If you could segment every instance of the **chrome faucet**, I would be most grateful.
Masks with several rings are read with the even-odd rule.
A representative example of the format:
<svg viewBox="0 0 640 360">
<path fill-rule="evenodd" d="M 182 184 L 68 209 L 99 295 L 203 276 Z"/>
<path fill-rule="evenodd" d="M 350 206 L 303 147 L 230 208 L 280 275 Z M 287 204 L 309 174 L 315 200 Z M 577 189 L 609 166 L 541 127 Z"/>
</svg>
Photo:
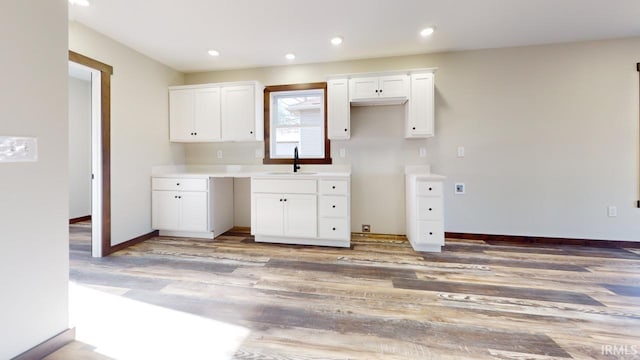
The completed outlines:
<svg viewBox="0 0 640 360">
<path fill-rule="evenodd" d="M 300 165 L 298 164 L 299 160 L 298 149 L 297 145 L 294 149 L 293 169 L 294 173 L 295 173 L 300 169 Z"/>
</svg>

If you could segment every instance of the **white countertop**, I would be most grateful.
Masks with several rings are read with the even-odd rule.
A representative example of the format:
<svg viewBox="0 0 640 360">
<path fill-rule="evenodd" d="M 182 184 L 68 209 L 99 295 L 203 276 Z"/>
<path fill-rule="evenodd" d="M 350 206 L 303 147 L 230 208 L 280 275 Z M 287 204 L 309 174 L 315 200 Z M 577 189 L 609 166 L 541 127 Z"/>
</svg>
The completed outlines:
<svg viewBox="0 0 640 360">
<path fill-rule="evenodd" d="M 412 179 L 421 180 L 425 180 L 442 181 L 446 179 L 446 177 L 442 175 L 431 173 L 429 165 L 419 165 L 417 166 L 411 165 L 405 167 L 405 176 Z"/>
<path fill-rule="evenodd" d="M 250 177 L 271 177 L 275 178 L 296 176 L 304 178 L 319 177 L 342 177 L 351 175 L 351 169 L 350 165 L 301 165 L 299 172 L 294 174 L 292 170 L 292 165 L 179 165 L 175 166 L 156 166 L 152 168 L 152 177 L 179 177 L 186 178 L 219 177 L 249 178 Z"/>
</svg>

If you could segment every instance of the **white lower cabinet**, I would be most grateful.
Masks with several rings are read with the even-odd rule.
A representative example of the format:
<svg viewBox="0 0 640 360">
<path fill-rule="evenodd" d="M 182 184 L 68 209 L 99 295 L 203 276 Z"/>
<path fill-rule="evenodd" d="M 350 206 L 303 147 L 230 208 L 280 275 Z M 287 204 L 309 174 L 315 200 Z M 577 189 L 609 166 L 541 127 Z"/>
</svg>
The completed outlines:
<svg viewBox="0 0 640 360">
<path fill-rule="evenodd" d="M 439 252 L 444 244 L 444 205 L 442 189 L 442 181 L 434 180 L 428 176 L 422 178 L 408 175 L 406 178 L 406 200 L 407 236 L 414 250 L 419 251 L 428 251 Z"/>
<path fill-rule="evenodd" d="M 333 180 L 327 180 L 310 177 L 291 179 L 291 175 L 279 178 L 268 177 L 252 177 L 251 184 L 251 214 L 252 224 L 251 231 L 257 242 L 269 242 L 350 247 L 349 205 L 349 177 Z"/>
<path fill-rule="evenodd" d="M 186 178 L 174 177 L 172 178 L 152 178 L 152 227 L 160 231 L 160 235 L 175 236 L 183 236 L 207 238 L 214 238 L 233 227 L 233 179 L 229 178 L 212 179 L 206 178 Z"/>
</svg>

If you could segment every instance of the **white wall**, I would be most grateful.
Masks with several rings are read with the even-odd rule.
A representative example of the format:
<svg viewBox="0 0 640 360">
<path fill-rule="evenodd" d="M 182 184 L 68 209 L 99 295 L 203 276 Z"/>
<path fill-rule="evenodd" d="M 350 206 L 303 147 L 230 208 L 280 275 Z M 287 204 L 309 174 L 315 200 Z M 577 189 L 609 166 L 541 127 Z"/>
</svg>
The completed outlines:
<svg viewBox="0 0 640 360">
<path fill-rule="evenodd" d="M 0 43 L 4 45 L 0 59 L 0 76 L 6 84 L 0 91 L 0 135 L 31 136 L 38 138 L 39 157 L 37 162 L 21 163 L 0 163 L 0 242 L 2 246 L 0 253 L 0 282 L 2 289 L 0 300 L 0 359 L 12 358 L 68 328 L 68 247 L 67 68 L 67 0 L 40 0 L 36 1 L 4 1 L 0 13 Z"/>
<path fill-rule="evenodd" d="M 91 184 L 91 82 L 72 77 L 69 77 L 69 151 L 69 218 L 71 219 L 91 215 L 91 197 L 92 193 Z"/>
<path fill-rule="evenodd" d="M 168 132 L 168 86 L 183 84 L 182 74 L 76 22 L 69 22 L 69 49 L 112 66 L 114 71 L 111 81 L 111 202 L 112 245 L 121 243 L 151 231 L 151 198 L 150 179 L 152 166 L 180 163 L 184 161 L 183 146 L 179 144 L 170 144 Z"/>
<path fill-rule="evenodd" d="M 640 241 L 640 210 L 634 207 L 639 196 L 638 93 L 638 74 L 634 66 L 640 59 L 640 38 L 625 39 L 373 59 L 344 62 L 187 74 L 185 80 L 187 84 L 225 81 L 258 80 L 268 85 L 321 81 L 332 74 L 430 67 L 439 67 L 436 76 L 436 137 L 428 140 L 403 140 L 398 112 L 391 108 L 352 109 L 352 140 L 332 142 L 332 156 L 335 163 L 351 163 L 353 168 L 352 228 L 357 231 L 362 223 L 370 223 L 375 233 L 404 233 L 403 188 L 402 167 L 407 164 L 430 163 L 434 172 L 447 175 L 445 201 L 446 231 L 454 232 L 543 236 Z M 186 145 L 187 163 L 194 164 L 235 163 L 256 163 L 253 150 L 263 147 L 261 143 Z M 464 182 L 467 186 L 467 195 L 453 195 L 454 182 Z M 618 206 L 618 216 L 610 219 L 606 214 L 607 205 Z M 456 158 L 457 146 L 466 146 L 466 158 Z M 427 160 L 418 157 L 419 146 L 427 146 Z M 348 155 L 344 160 L 337 156 L 339 147 L 344 147 Z M 216 149 L 224 149 L 222 162 L 215 158 Z"/>
</svg>

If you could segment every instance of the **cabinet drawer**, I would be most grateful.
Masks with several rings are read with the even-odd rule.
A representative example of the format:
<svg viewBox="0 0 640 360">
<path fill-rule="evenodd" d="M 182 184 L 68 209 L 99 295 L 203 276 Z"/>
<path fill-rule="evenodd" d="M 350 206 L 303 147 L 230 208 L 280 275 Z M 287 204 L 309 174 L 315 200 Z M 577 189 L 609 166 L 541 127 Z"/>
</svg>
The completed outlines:
<svg viewBox="0 0 640 360">
<path fill-rule="evenodd" d="M 208 179 L 179 178 L 152 178 L 152 190 L 161 190 L 184 191 L 208 191 Z"/>
<path fill-rule="evenodd" d="M 320 180 L 320 194 L 349 194 L 349 185 L 347 180 Z"/>
<path fill-rule="evenodd" d="M 350 226 L 349 222 L 347 218 L 320 218 L 319 223 L 319 229 L 318 233 L 320 238 L 329 239 L 339 239 L 350 240 Z"/>
<path fill-rule="evenodd" d="M 349 213 L 347 196 L 320 196 L 319 200 L 319 213 L 321 217 L 348 217 Z"/>
<path fill-rule="evenodd" d="M 317 181 L 309 179 L 292 180 L 284 179 L 252 179 L 251 184 L 251 191 L 261 193 L 285 193 L 289 194 L 304 193 L 316 193 L 317 189 Z"/>
<path fill-rule="evenodd" d="M 417 228 L 418 232 L 416 238 L 418 243 L 423 244 L 444 245 L 444 227 L 442 221 L 418 221 L 418 225 Z"/>
<path fill-rule="evenodd" d="M 438 197 L 425 197 L 421 196 L 417 198 L 417 219 L 422 220 L 439 220 L 443 218 L 443 202 L 442 198 Z"/>
<path fill-rule="evenodd" d="M 443 192 L 442 186 L 442 182 L 419 181 L 417 181 L 417 195 L 428 196 L 442 196 Z"/>
</svg>

